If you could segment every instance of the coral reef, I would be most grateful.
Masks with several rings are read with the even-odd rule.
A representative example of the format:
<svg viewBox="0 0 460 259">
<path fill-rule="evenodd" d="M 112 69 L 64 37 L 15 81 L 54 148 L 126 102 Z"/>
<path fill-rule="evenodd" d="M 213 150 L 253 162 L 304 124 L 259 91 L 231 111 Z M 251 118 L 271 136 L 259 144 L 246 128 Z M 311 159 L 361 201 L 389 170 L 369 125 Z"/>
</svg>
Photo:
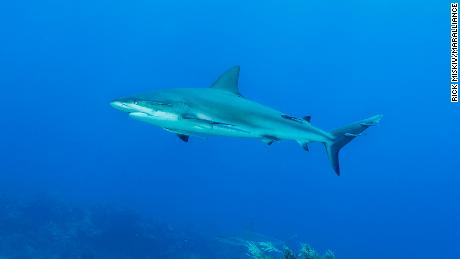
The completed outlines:
<svg viewBox="0 0 460 259">
<path fill-rule="evenodd" d="M 276 245 L 265 236 L 257 234 L 257 238 L 250 240 L 244 238 L 238 237 L 220 237 L 219 240 L 221 242 L 229 245 L 240 246 L 245 247 L 247 251 L 247 257 L 255 259 L 274 259 L 278 258 L 291 259 L 335 259 L 335 254 L 331 250 L 327 250 L 322 256 L 316 251 L 308 244 L 301 244 L 300 250 L 297 254 L 290 248 L 286 245 L 278 241 Z M 283 247 L 281 249 L 277 247 Z"/>
<path fill-rule="evenodd" d="M 256 259 L 273 259 L 277 258 L 292 259 L 335 259 L 335 255 L 331 250 L 327 250 L 323 256 L 322 256 L 317 252 L 308 244 L 302 244 L 298 255 L 295 255 L 294 251 L 287 246 L 284 246 L 282 251 L 273 246 L 270 242 L 247 242 L 246 246 L 248 250 L 248 257 Z"/>
<path fill-rule="evenodd" d="M 189 230 L 179 230 L 167 224 L 156 222 L 131 211 L 117 209 L 105 206 L 89 207 L 81 207 L 47 198 L 37 198 L 33 200 L 24 201 L 8 199 L 0 196 L 0 259 L 96 259 L 100 258 L 123 259 L 147 259 L 151 258 L 160 259 L 241 259 L 245 258 L 270 259 L 276 258 L 295 259 L 335 259 L 333 252 L 329 251 L 322 257 L 308 245 L 303 245 L 297 255 L 282 242 L 254 233 L 247 234 L 242 237 L 219 238 L 211 237 L 206 237 L 199 233 Z"/>
<path fill-rule="evenodd" d="M 246 246 L 248 250 L 248 257 L 256 259 L 272 259 L 276 258 L 293 259 L 335 259 L 335 255 L 331 250 L 327 250 L 323 256 L 319 255 L 309 244 L 302 244 L 298 255 L 296 256 L 293 250 L 288 247 L 289 246 L 284 246 L 282 251 L 273 246 L 270 242 L 247 242 Z"/>
</svg>

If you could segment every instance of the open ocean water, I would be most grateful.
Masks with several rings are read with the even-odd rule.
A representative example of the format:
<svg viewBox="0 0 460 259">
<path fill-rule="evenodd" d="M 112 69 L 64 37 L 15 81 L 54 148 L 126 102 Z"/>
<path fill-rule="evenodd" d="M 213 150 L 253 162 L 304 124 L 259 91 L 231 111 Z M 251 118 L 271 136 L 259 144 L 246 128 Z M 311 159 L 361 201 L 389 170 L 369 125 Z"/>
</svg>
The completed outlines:
<svg viewBox="0 0 460 259">
<path fill-rule="evenodd" d="M 460 105 L 450 102 L 450 3 L 446 1 L 313 1 L 171 0 L 98 1 L 19 0 L 0 3 L 0 259 L 50 258 L 81 259 L 155 258 L 159 259 L 262 258 L 255 250 L 281 259 L 286 245 L 300 258 L 314 258 L 305 252 L 297 255 L 302 243 L 307 243 L 323 256 L 329 248 L 338 259 L 417 259 L 460 258 L 460 170 L 459 165 Z M 376 114 L 384 114 L 381 123 L 350 143 L 341 153 L 341 177 L 334 176 L 322 144 L 312 144 L 308 153 L 295 142 L 281 141 L 269 146 L 257 140 L 217 137 L 201 138 L 191 137 L 189 143 L 182 143 L 175 135 L 153 126 L 133 120 L 109 106 L 113 99 L 162 88 L 179 87 L 208 87 L 220 74 L 233 65 L 241 65 L 240 90 L 245 97 L 298 117 L 312 115 L 312 124 L 327 131 Z"/>
</svg>

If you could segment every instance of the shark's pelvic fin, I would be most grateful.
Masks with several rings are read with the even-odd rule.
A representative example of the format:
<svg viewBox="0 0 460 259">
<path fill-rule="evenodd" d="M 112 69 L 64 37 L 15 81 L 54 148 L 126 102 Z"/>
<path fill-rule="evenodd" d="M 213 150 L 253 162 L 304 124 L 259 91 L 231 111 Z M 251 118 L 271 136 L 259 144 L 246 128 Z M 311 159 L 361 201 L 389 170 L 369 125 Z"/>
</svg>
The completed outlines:
<svg viewBox="0 0 460 259">
<path fill-rule="evenodd" d="M 353 123 L 341 128 L 335 130 L 331 132 L 334 137 L 332 141 L 325 143 L 326 150 L 328 154 L 328 156 L 333 168 L 337 175 L 340 175 L 339 158 L 339 152 L 343 146 L 344 146 L 356 137 L 361 135 L 362 132 L 371 126 L 377 125 L 383 116 L 381 115 L 377 115 L 367 119 Z"/>
<path fill-rule="evenodd" d="M 301 146 L 304 150 L 308 152 L 309 150 L 309 145 L 308 147 L 309 142 L 308 141 L 304 141 L 298 140 L 300 141 L 297 141 Z"/>
<path fill-rule="evenodd" d="M 241 95 L 239 91 L 238 84 L 239 78 L 240 66 L 234 66 L 222 74 L 211 86 L 211 88 L 214 88 L 224 90 L 233 93 L 237 95 Z"/>
<path fill-rule="evenodd" d="M 262 135 L 262 141 L 268 145 L 270 145 L 274 143 L 275 141 L 279 141 L 280 139 L 274 136 L 268 135 Z"/>
<path fill-rule="evenodd" d="M 304 143 L 302 146 L 304 150 L 308 152 L 309 150 L 308 143 Z"/>
</svg>

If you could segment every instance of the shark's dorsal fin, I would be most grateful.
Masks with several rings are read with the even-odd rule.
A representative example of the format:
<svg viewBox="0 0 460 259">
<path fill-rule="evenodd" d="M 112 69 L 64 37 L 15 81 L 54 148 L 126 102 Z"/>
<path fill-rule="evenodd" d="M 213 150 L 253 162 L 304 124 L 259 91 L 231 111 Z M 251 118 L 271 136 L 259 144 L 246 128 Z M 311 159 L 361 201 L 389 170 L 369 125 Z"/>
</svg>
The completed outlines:
<svg viewBox="0 0 460 259">
<path fill-rule="evenodd" d="M 237 95 L 240 95 L 238 84 L 239 78 L 240 66 L 234 66 L 222 74 L 211 86 L 211 88 L 214 88 L 224 90 L 233 93 Z"/>
</svg>

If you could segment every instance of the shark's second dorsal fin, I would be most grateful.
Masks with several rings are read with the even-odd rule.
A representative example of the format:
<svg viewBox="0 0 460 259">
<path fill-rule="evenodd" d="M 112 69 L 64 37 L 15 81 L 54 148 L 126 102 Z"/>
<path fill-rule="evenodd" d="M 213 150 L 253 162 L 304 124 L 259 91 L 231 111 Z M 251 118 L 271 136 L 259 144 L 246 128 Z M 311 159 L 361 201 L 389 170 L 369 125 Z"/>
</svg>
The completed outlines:
<svg viewBox="0 0 460 259">
<path fill-rule="evenodd" d="M 238 84 L 240 68 L 240 66 L 234 66 L 222 74 L 211 86 L 211 88 L 221 89 L 222 90 L 228 91 L 238 95 L 241 95 L 239 91 Z"/>
</svg>

